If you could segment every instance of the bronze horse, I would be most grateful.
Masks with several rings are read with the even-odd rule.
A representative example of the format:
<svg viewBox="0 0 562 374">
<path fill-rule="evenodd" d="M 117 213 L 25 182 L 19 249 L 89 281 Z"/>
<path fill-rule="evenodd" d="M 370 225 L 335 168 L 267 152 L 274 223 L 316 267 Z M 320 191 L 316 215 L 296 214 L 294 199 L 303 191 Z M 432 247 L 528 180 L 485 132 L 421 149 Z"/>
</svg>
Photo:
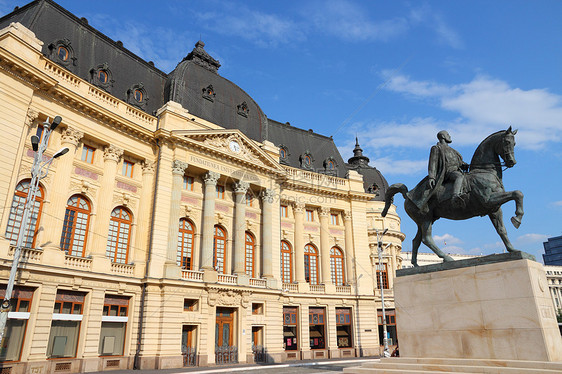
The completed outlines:
<svg viewBox="0 0 562 374">
<path fill-rule="evenodd" d="M 523 214 L 523 193 L 517 190 L 506 192 L 502 182 L 502 166 L 509 168 L 513 167 L 516 163 L 514 152 L 515 141 L 514 136 L 517 132 L 510 128 L 503 130 L 490 135 L 479 145 L 474 154 L 470 164 L 470 171 L 464 175 L 464 181 L 462 197 L 466 204 L 463 208 L 452 205 L 452 186 L 446 183 L 439 187 L 429 200 L 425 209 L 420 209 L 419 205 L 424 193 L 428 188 L 428 177 L 424 178 L 411 192 L 403 183 L 392 184 L 387 191 L 385 197 L 385 206 L 381 216 L 386 215 L 396 193 L 400 192 L 405 198 L 404 209 L 417 225 L 417 232 L 412 242 L 412 264 L 418 267 L 417 260 L 418 248 L 422 242 L 446 262 L 454 260 L 441 250 L 435 243 L 432 236 L 432 224 L 441 217 L 454 220 L 463 220 L 477 216 L 488 215 L 508 251 L 513 252 L 517 251 L 509 241 L 503 221 L 501 205 L 513 199 L 516 205 L 515 216 L 510 219 L 515 228 L 519 228 Z M 500 162 L 500 156 L 504 163 Z"/>
</svg>

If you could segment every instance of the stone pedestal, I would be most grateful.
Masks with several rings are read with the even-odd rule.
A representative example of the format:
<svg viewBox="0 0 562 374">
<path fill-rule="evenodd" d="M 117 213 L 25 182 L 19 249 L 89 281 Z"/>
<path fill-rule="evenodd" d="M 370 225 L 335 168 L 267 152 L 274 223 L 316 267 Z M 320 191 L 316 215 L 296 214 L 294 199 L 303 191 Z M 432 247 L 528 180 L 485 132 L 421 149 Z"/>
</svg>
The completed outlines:
<svg viewBox="0 0 562 374">
<path fill-rule="evenodd" d="M 394 289 L 397 317 L 397 330 L 401 357 L 428 357 L 547 361 L 562 361 L 562 343 L 543 265 L 528 259 L 525 253 L 509 253 L 478 258 L 475 263 L 470 259 L 412 269 L 398 270 Z"/>
</svg>

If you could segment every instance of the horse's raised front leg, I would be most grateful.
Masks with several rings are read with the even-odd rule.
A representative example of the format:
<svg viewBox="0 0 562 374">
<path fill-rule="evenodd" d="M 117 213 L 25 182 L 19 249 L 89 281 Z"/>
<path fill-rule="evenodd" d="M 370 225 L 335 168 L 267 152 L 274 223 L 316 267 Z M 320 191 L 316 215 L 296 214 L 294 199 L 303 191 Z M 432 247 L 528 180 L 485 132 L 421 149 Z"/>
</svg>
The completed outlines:
<svg viewBox="0 0 562 374">
<path fill-rule="evenodd" d="M 507 232 L 504 225 L 503 220 L 503 213 L 500 207 L 496 212 L 489 214 L 490 219 L 496 230 L 498 234 L 502 240 L 508 252 L 516 252 L 519 251 L 515 249 L 511 243 L 507 235 Z"/>
<path fill-rule="evenodd" d="M 452 257 L 441 251 L 438 246 L 434 242 L 432 235 L 432 222 L 428 220 L 421 223 L 420 227 L 421 227 L 422 232 L 421 234 L 422 242 L 441 258 L 442 258 L 444 262 L 454 261 Z"/>
<path fill-rule="evenodd" d="M 524 214 L 523 205 L 523 198 L 524 196 L 522 192 L 518 190 L 513 191 L 493 193 L 488 201 L 488 204 L 500 206 L 509 201 L 514 200 L 516 205 L 515 216 L 511 217 L 511 221 L 515 228 L 519 228 L 521 223 L 522 218 Z"/>
<path fill-rule="evenodd" d="M 422 235 L 421 227 L 418 224 L 418 227 L 416 235 L 412 241 L 412 258 L 411 262 L 414 267 L 418 267 L 417 258 L 418 250 L 421 243 Z"/>
</svg>

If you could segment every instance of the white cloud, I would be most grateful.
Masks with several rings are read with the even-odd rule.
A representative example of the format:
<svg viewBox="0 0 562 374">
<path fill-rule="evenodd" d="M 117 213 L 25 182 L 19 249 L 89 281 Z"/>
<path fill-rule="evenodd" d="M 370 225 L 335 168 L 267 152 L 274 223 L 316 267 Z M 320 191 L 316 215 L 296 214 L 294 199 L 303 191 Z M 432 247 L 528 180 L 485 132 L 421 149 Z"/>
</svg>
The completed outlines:
<svg viewBox="0 0 562 374">
<path fill-rule="evenodd" d="M 427 160 L 395 160 L 388 157 L 385 157 L 371 160 L 370 164 L 375 166 L 384 175 L 399 175 L 416 174 L 423 170 L 427 169 Z"/>
<path fill-rule="evenodd" d="M 549 236 L 547 235 L 541 234 L 531 233 L 529 234 L 522 235 L 518 237 L 517 236 L 516 242 L 519 244 L 528 244 L 541 243 L 547 241 L 547 240 Z"/>
<path fill-rule="evenodd" d="M 435 127 L 450 129 L 454 141 L 460 140 L 459 144 L 476 144 L 486 136 L 493 132 L 511 125 L 515 129 L 520 129 L 516 139 L 519 146 L 529 149 L 538 149 L 550 142 L 558 142 L 562 137 L 562 96 L 554 94 L 545 89 L 534 89 L 526 90 L 511 86 L 506 82 L 484 76 L 478 76 L 468 83 L 453 85 L 446 85 L 430 81 L 415 81 L 404 75 L 398 75 L 391 78 L 386 87 L 390 90 L 423 100 L 434 100 L 442 109 L 458 114 L 458 120 L 451 125 L 439 124 Z M 420 122 L 431 123 L 432 119 L 412 119 L 410 123 L 394 126 L 392 130 L 409 135 L 409 139 L 402 140 L 409 146 L 419 140 L 419 131 L 410 131 Z"/>
<path fill-rule="evenodd" d="M 434 235 L 434 240 L 438 243 L 442 243 L 447 245 L 447 251 L 451 251 L 449 250 L 454 247 L 455 244 L 461 244 L 462 240 L 448 233 L 445 234 L 440 236 L 438 235 Z"/>
<path fill-rule="evenodd" d="M 558 201 L 551 203 L 551 207 L 552 206 L 556 208 L 561 208 L 562 206 L 562 200 L 560 201 Z"/>
</svg>

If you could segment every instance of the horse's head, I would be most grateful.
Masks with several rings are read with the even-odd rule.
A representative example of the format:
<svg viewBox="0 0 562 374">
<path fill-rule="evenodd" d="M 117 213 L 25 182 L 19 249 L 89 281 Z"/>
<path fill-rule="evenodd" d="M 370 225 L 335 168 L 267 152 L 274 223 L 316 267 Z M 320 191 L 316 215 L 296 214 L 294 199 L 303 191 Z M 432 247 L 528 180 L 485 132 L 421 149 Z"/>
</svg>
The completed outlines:
<svg viewBox="0 0 562 374">
<path fill-rule="evenodd" d="M 516 163 L 514 155 L 515 139 L 514 137 L 517 132 L 517 130 L 512 131 L 511 125 L 504 133 L 501 139 L 501 144 L 497 144 L 501 146 L 501 148 L 497 150 L 497 152 L 505 162 L 505 166 L 509 168 L 513 167 Z"/>
</svg>

